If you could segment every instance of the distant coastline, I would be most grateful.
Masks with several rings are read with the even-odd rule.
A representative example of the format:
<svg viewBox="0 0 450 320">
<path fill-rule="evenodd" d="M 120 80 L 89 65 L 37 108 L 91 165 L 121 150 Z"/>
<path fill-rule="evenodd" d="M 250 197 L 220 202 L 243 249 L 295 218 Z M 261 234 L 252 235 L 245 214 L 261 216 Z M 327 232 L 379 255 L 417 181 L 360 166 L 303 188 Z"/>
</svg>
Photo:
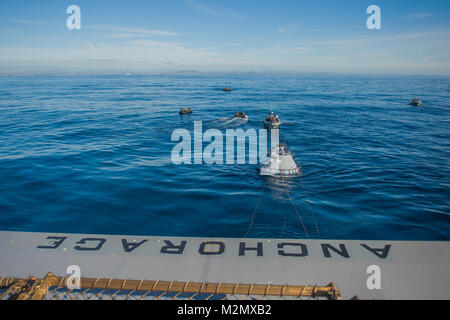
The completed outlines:
<svg viewBox="0 0 450 320">
<path fill-rule="evenodd" d="M 0 73 L 0 77 L 36 77 L 47 76 L 51 77 L 92 76 L 94 77 L 99 76 L 115 76 L 113 77 L 122 76 L 126 77 L 139 76 L 162 76 L 166 75 L 171 76 L 223 76 L 227 75 L 234 76 L 242 76 L 261 75 L 310 77 L 391 77 L 422 77 L 445 78 L 450 78 L 450 75 L 440 74 L 403 74 L 399 73 L 387 74 L 381 73 L 377 74 L 369 73 L 345 73 L 323 72 L 300 72 L 268 71 L 210 71 L 188 70 L 183 70 L 179 71 L 160 71 L 140 73 L 113 72 L 107 73 L 61 72 L 32 72 L 28 73 L 24 72 L 12 73 Z"/>
</svg>

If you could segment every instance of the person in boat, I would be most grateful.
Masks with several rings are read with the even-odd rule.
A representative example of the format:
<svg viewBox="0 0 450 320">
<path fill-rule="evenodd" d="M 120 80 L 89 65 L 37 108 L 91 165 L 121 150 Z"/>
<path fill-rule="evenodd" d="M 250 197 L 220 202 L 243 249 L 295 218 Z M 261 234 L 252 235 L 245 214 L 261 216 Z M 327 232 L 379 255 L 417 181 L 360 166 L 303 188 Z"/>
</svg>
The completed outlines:
<svg viewBox="0 0 450 320">
<path fill-rule="evenodd" d="M 415 98 L 413 98 L 410 104 L 416 104 L 417 103 L 417 99 Z"/>
<path fill-rule="evenodd" d="M 279 117 L 277 114 L 275 117 L 275 122 L 279 122 Z"/>
<path fill-rule="evenodd" d="M 181 113 L 185 112 L 185 111 L 184 107 L 181 107 L 180 112 L 183 112 Z"/>
<path fill-rule="evenodd" d="M 422 99 L 418 98 L 417 97 L 416 102 L 418 105 L 422 104 L 421 100 Z"/>
</svg>

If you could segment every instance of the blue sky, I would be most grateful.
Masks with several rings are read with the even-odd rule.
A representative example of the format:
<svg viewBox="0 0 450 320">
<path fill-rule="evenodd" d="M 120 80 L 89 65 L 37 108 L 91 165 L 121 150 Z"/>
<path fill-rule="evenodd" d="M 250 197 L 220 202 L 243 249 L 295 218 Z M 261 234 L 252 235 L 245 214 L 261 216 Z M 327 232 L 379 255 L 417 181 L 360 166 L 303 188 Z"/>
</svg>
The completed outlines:
<svg viewBox="0 0 450 320">
<path fill-rule="evenodd" d="M 21 0 L 0 1 L 0 74 L 21 73 L 142 73 L 189 70 L 209 71 L 322 72 L 371 74 L 435 74 L 450 75 L 450 0 L 373 1 L 351 0 L 344 1 L 328 0 L 305 1 L 245 0 L 237 1 L 193 0 L 155 1 L 43 0 L 39 1 Z M 81 30 L 67 30 L 66 25 L 66 8 L 74 3 L 81 8 Z M 382 30 L 367 30 L 367 7 L 374 4 L 381 8 Z"/>
</svg>

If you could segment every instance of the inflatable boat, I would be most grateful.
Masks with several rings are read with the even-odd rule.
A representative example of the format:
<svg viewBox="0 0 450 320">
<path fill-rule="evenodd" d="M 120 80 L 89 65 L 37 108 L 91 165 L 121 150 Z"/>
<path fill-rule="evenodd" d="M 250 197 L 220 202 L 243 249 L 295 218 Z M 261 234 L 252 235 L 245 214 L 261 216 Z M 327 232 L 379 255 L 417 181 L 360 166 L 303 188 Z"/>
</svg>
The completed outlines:
<svg viewBox="0 0 450 320">
<path fill-rule="evenodd" d="M 192 114 L 193 112 L 191 108 L 189 107 L 187 108 L 181 108 L 179 112 L 180 115 Z"/>
<path fill-rule="evenodd" d="M 264 125 L 265 129 L 279 129 L 282 123 L 279 118 L 277 114 L 276 116 L 272 111 L 266 118 L 264 121 Z"/>
</svg>

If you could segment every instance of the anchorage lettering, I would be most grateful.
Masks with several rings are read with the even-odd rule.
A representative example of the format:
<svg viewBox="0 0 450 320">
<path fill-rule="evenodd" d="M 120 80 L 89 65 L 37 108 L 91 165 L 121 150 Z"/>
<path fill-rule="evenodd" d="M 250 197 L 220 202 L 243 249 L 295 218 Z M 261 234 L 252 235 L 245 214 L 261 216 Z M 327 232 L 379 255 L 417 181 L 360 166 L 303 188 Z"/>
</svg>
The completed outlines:
<svg viewBox="0 0 450 320">
<path fill-rule="evenodd" d="M 260 241 L 241 241 L 232 247 L 228 248 L 226 243 L 221 241 L 204 241 L 195 248 L 199 256 L 219 256 L 224 254 L 227 250 L 235 251 L 238 256 L 250 256 L 263 257 L 265 253 L 274 254 L 283 257 L 308 257 L 310 248 L 307 245 L 299 242 L 281 242 L 276 243 L 276 250 L 271 246 L 270 251 L 265 251 L 264 242 Z M 163 240 L 158 242 L 159 252 L 164 255 L 183 255 L 186 249 L 189 245 L 187 240 L 179 240 L 172 242 L 172 240 Z M 345 244 L 341 243 L 335 245 L 328 243 L 321 243 L 319 249 L 325 258 L 341 257 L 347 259 L 351 257 L 348 249 Z M 116 242 L 116 240 L 108 240 L 104 238 L 83 238 L 75 243 L 74 250 L 79 251 L 90 251 L 96 252 L 101 251 L 107 241 L 112 241 Z M 120 241 L 120 246 L 125 253 L 141 250 L 145 250 L 145 245 L 156 242 L 148 239 L 144 239 L 138 242 L 123 238 Z M 375 248 L 371 247 L 366 244 L 360 244 L 360 248 L 370 253 L 379 258 L 384 259 L 388 257 L 392 245 L 388 244 L 381 248 Z M 65 242 L 68 237 L 62 236 L 51 236 L 47 237 L 47 243 L 37 246 L 38 249 L 57 249 Z"/>
</svg>

